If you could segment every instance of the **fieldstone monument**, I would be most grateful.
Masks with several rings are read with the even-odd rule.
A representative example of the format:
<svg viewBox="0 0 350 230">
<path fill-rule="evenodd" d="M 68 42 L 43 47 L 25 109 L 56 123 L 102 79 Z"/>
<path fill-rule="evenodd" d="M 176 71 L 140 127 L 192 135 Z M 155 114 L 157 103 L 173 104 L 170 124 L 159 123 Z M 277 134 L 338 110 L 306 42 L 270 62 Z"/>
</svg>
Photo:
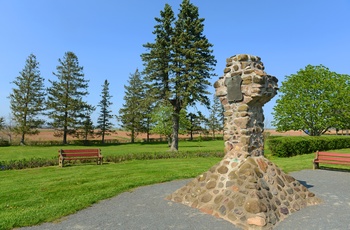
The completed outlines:
<svg viewBox="0 0 350 230">
<path fill-rule="evenodd" d="M 260 57 L 244 54 L 240 54 L 228 58 L 224 74 L 215 84 L 216 93 L 225 109 L 224 141 L 225 145 L 225 156 L 219 163 L 167 197 L 167 199 L 184 204 L 228 221 L 244 229 L 271 229 L 290 214 L 308 205 L 317 204 L 321 202 L 318 198 L 297 180 L 286 174 L 273 163 L 264 157 L 264 145 L 263 138 L 264 124 L 263 105 L 277 94 L 277 78 L 266 74 Z"/>
</svg>

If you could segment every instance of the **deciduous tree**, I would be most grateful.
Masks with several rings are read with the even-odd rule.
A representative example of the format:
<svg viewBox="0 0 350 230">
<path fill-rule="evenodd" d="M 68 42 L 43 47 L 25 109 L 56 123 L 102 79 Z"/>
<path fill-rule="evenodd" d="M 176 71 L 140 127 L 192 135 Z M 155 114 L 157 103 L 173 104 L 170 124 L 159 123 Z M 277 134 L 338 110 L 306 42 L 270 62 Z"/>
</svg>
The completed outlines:
<svg viewBox="0 0 350 230">
<path fill-rule="evenodd" d="M 23 144 L 25 143 L 25 136 L 28 135 L 39 134 L 38 126 L 39 127 L 44 124 L 44 120 L 38 116 L 45 110 L 45 97 L 44 80 L 41 76 L 39 68 L 39 62 L 37 62 L 35 54 L 30 54 L 26 61 L 25 66 L 18 77 L 12 82 L 15 86 L 12 90 L 12 92 L 9 97 L 10 99 L 10 105 L 13 117 L 16 124 L 14 131 L 21 136 L 20 142 Z"/>
<path fill-rule="evenodd" d="M 316 66 L 308 65 L 303 69 L 299 70 L 296 74 L 292 74 L 286 77 L 280 88 L 280 98 L 279 98 L 273 112 L 274 118 L 273 124 L 279 131 L 298 130 L 302 130 L 306 133 L 312 136 L 318 136 L 324 133 L 331 127 L 339 127 L 342 123 L 348 111 L 346 103 L 350 100 L 348 91 L 349 87 L 349 76 L 336 73 L 331 71 L 326 67 L 322 65 Z"/>
<path fill-rule="evenodd" d="M 171 145 L 173 136 L 172 128 L 173 124 L 172 119 L 172 114 L 173 110 L 172 106 L 166 103 L 158 103 L 158 104 L 153 111 L 151 115 L 151 120 L 153 125 L 150 133 L 159 134 L 167 137 L 169 148 Z M 180 114 L 179 131 L 180 134 L 185 134 L 189 126 L 190 126 L 189 121 L 186 117 L 186 112 L 185 110 L 181 110 Z"/>
</svg>

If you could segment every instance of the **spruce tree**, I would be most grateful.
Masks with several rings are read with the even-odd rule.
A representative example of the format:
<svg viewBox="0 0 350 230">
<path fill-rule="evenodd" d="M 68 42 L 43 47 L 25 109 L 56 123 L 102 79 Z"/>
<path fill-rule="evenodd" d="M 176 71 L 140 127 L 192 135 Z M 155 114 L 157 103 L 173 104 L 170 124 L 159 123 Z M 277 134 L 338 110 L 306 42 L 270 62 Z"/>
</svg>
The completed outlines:
<svg viewBox="0 0 350 230">
<path fill-rule="evenodd" d="M 84 112 L 80 112 L 82 116 L 78 126 L 74 135 L 75 137 L 83 139 L 84 143 L 84 145 L 87 145 L 88 143 L 88 139 L 89 137 L 93 138 L 94 136 L 94 130 L 95 128 L 91 119 L 91 114 L 95 111 L 95 107 L 93 106 L 88 105 L 83 107 Z"/>
<path fill-rule="evenodd" d="M 39 115 L 44 111 L 45 107 L 45 101 L 44 80 L 41 76 L 39 69 L 39 62 L 37 62 L 35 54 L 30 54 L 26 61 L 25 68 L 21 71 L 19 76 L 12 82 L 16 87 L 12 89 L 12 92 L 9 97 L 10 99 L 10 107 L 12 112 L 13 118 L 16 124 L 14 131 L 21 136 L 20 142 L 23 144 L 25 143 L 25 135 L 31 135 L 39 133 L 38 129 L 43 123 L 44 125 L 44 120 L 39 118 Z"/>
<path fill-rule="evenodd" d="M 142 101 L 145 98 L 144 85 L 142 77 L 137 68 L 134 73 L 130 75 L 128 82 L 129 85 L 124 86 L 125 90 L 124 103 L 122 108 L 119 111 L 119 117 L 118 117 L 122 124 L 121 127 L 130 132 L 131 142 L 134 143 L 137 136 L 144 128 L 143 124 L 144 116 Z"/>
<path fill-rule="evenodd" d="M 213 102 L 209 110 L 209 116 L 207 120 L 207 124 L 212 134 L 212 138 L 215 139 L 215 132 L 223 130 L 224 120 L 224 109 L 219 99 L 216 95 L 214 95 L 213 100 Z"/>
<path fill-rule="evenodd" d="M 187 114 L 187 118 L 189 122 L 188 132 L 190 133 L 190 139 L 192 142 L 193 138 L 193 135 L 194 133 L 199 131 L 202 130 L 201 123 L 201 117 L 203 116 L 199 111 L 198 114 L 192 113 Z"/>
<path fill-rule="evenodd" d="M 109 90 L 109 84 L 108 80 L 105 80 L 103 85 L 102 85 L 101 100 L 98 105 L 100 108 L 100 112 L 97 123 L 98 124 L 96 128 L 100 129 L 97 133 L 97 135 L 101 136 L 101 140 L 102 144 L 105 143 L 105 135 L 109 135 L 112 130 L 113 124 L 111 121 L 113 117 L 112 112 L 109 107 L 113 104 L 111 101 L 112 96 L 110 95 Z"/>
<path fill-rule="evenodd" d="M 152 91 L 147 93 L 157 97 L 158 100 L 162 99 L 167 100 L 169 99 L 170 87 L 170 81 L 169 81 L 171 72 L 170 67 L 172 60 L 172 44 L 174 33 L 174 28 L 173 28 L 175 19 L 174 14 L 170 5 L 166 4 L 163 11 L 160 12 L 160 18 L 155 18 L 157 24 L 154 26 L 155 30 L 153 33 L 156 37 L 154 43 L 147 43 L 143 45 L 147 50 L 148 52 L 141 55 L 145 68 L 143 72 L 146 75 L 144 80 L 150 83 L 149 88 Z"/>
<path fill-rule="evenodd" d="M 48 90 L 48 97 L 47 108 L 49 109 L 48 116 L 51 120 L 51 126 L 55 128 L 55 136 L 63 136 L 63 144 L 67 144 L 67 135 L 74 135 L 77 130 L 86 117 L 85 111 L 89 106 L 83 99 L 88 93 L 88 80 L 84 80 L 83 68 L 79 63 L 77 56 L 72 52 L 66 52 L 63 58 L 58 60 L 59 64 L 56 68 L 56 73 L 52 73 L 57 77 L 57 81 L 48 80 L 51 84 L 51 86 Z"/>
<path fill-rule="evenodd" d="M 180 111 L 188 106 L 194 106 L 197 102 L 209 106 L 209 101 L 207 88 L 210 84 L 209 79 L 213 76 L 212 72 L 215 65 L 216 61 L 212 53 L 212 45 L 203 34 L 204 28 L 204 19 L 199 17 L 198 8 L 192 4 L 189 0 L 183 0 L 176 22 L 170 6 L 166 4 L 164 10 L 160 12 L 162 18 L 156 18 L 157 23 L 154 33 L 156 38 L 154 43 L 148 43 L 144 46 L 148 48 L 148 52 L 141 55 L 145 68 L 146 79 L 158 93 L 158 97 L 167 100 L 173 107 L 172 119 L 173 125 L 173 129 L 171 151 L 178 151 L 179 118 Z"/>
<path fill-rule="evenodd" d="M 5 118 L 4 117 L 0 117 L 0 130 L 2 130 L 5 126 Z"/>
</svg>

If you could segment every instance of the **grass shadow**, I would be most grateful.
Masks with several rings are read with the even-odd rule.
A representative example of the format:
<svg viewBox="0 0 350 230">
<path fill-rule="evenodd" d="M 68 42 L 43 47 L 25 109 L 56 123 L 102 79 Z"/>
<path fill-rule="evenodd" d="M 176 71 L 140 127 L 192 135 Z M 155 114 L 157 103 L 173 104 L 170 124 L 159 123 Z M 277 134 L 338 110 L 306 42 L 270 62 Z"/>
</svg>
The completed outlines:
<svg viewBox="0 0 350 230">
<path fill-rule="evenodd" d="M 350 168 L 338 168 L 326 166 L 320 166 L 320 168 L 316 170 L 323 170 L 332 171 L 345 172 L 350 173 Z"/>
</svg>

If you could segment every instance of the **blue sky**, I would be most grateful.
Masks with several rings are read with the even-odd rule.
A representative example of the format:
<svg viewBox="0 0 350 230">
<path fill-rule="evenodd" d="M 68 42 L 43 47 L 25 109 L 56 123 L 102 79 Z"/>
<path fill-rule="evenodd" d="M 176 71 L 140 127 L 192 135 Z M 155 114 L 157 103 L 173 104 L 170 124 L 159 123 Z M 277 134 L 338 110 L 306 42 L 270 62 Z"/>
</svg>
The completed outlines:
<svg viewBox="0 0 350 230">
<path fill-rule="evenodd" d="M 20 74 L 30 53 L 35 54 L 40 64 L 40 71 L 45 80 L 45 86 L 49 86 L 48 79 L 55 80 L 52 72 L 56 72 L 57 61 L 68 51 L 74 52 L 78 57 L 80 65 L 84 67 L 85 78 L 89 80 L 89 95 L 86 100 L 93 105 L 98 105 L 103 82 L 106 78 L 109 82 L 113 105 L 111 109 L 115 115 L 123 105 L 124 88 L 131 73 L 137 69 L 142 70 L 143 66 L 140 56 L 145 50 L 142 45 L 155 39 L 153 35 L 155 20 L 166 3 L 170 4 L 177 16 L 181 0 L 98 0 L 0 0 L 0 116 L 8 117 L 10 110 L 8 97 L 14 86 L 11 82 Z M 337 73 L 350 74 L 350 34 L 349 23 L 350 1 L 346 0 L 327 1 L 323 0 L 296 0 L 292 1 L 270 0 L 256 0 L 246 1 L 224 0 L 213 1 L 194 0 L 190 1 L 199 8 L 200 17 L 205 18 L 204 34 L 213 45 L 214 54 L 217 60 L 215 72 L 218 76 L 211 79 L 212 84 L 223 74 L 226 58 L 237 54 L 244 53 L 261 56 L 266 72 L 277 77 L 280 85 L 285 76 L 295 73 L 309 64 L 314 65 L 322 64 Z M 263 107 L 267 122 L 273 119 L 272 113 L 277 96 Z M 92 117 L 96 123 L 98 114 L 97 110 Z M 214 88 L 210 85 L 209 90 L 214 93 Z"/>
</svg>

